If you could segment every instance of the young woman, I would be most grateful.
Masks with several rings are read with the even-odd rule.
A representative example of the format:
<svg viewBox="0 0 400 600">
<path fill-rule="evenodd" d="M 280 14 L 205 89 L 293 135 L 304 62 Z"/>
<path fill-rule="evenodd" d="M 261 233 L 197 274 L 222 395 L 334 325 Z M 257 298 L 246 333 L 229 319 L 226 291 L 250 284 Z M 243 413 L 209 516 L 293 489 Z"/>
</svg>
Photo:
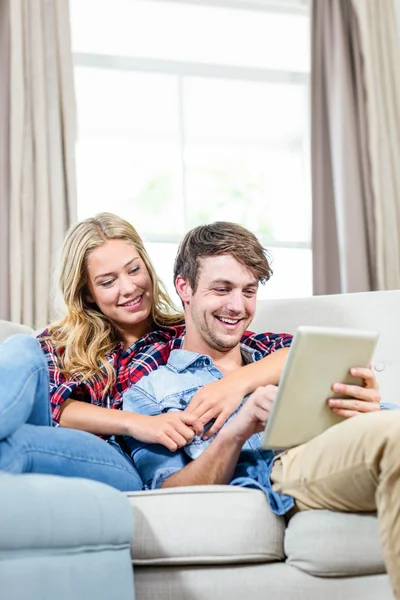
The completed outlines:
<svg viewBox="0 0 400 600">
<path fill-rule="evenodd" d="M 66 316 L 39 335 L 39 343 L 28 336 L 13 336 L 0 345 L 0 469 L 18 473 L 37 472 L 90 478 L 105 482 L 121 490 L 141 489 L 142 483 L 131 460 L 120 448 L 114 436 L 130 435 L 142 441 L 162 444 L 172 451 L 180 448 L 203 430 L 203 422 L 218 416 L 215 428 L 219 427 L 236 407 L 245 394 L 261 384 L 278 382 L 286 351 L 278 351 L 256 365 L 250 365 L 227 377 L 204 388 L 194 401 L 190 412 L 169 413 L 152 417 L 120 411 L 123 392 L 141 377 L 165 362 L 184 330 L 181 313 L 177 312 L 155 273 L 140 237 L 129 223 L 112 214 L 103 213 L 79 223 L 68 232 L 63 248 L 60 285 L 66 308 Z"/>
</svg>

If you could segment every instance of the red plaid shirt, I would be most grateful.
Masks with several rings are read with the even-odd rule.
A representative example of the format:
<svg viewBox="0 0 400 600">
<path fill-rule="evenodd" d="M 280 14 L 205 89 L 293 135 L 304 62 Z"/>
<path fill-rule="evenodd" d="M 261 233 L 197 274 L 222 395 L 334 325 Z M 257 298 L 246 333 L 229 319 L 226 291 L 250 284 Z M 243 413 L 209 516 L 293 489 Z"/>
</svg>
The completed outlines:
<svg viewBox="0 0 400 600">
<path fill-rule="evenodd" d="M 68 378 L 62 373 L 62 368 L 60 357 L 56 352 L 50 339 L 39 339 L 42 349 L 47 359 L 49 371 L 50 399 L 53 419 L 58 422 L 60 415 L 60 407 L 72 394 L 75 399 L 108 408 L 120 409 L 122 405 L 122 397 L 124 392 L 141 378 L 166 363 L 172 350 L 181 348 L 185 329 L 184 324 L 172 327 L 161 327 L 141 338 L 125 351 L 121 341 L 107 357 L 110 362 L 114 367 L 116 375 L 115 382 L 105 395 L 106 380 L 97 376 L 90 381 L 82 382 L 82 375 L 78 374 Z M 276 350 L 290 345 L 292 337 L 286 334 L 275 334 L 271 333 L 255 334 L 246 331 L 241 341 L 258 350 L 264 355 L 268 355 Z M 38 338 L 47 335 L 46 329 Z"/>
</svg>

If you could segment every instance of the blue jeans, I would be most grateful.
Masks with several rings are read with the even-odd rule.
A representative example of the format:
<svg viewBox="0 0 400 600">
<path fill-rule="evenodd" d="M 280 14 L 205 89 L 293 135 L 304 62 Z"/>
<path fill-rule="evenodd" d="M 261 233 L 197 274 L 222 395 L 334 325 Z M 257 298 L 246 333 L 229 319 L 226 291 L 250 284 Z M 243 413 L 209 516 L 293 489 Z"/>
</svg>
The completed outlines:
<svg viewBox="0 0 400 600">
<path fill-rule="evenodd" d="M 53 426 L 50 407 L 49 393 L 48 369 L 45 357 L 36 339 L 26 335 L 19 334 L 10 337 L 0 345 L 0 470 L 15 473 L 41 473 L 93 479 L 110 485 L 122 491 L 142 490 L 142 482 L 130 458 L 123 452 L 115 441 L 107 442 L 92 434 L 83 431 Z"/>
</svg>

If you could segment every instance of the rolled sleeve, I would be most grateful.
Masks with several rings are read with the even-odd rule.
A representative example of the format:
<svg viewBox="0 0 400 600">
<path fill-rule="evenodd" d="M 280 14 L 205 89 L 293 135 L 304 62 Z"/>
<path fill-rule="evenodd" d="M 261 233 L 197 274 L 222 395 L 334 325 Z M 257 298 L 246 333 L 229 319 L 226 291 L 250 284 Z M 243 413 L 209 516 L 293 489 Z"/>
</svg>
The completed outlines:
<svg viewBox="0 0 400 600">
<path fill-rule="evenodd" d="M 72 396 L 76 400 L 94 404 L 99 404 L 96 398 L 92 399 L 92 391 L 90 387 L 81 382 L 66 381 L 60 385 L 51 387 L 50 390 L 50 400 L 52 415 L 53 419 L 57 422 L 59 421 L 62 406 L 65 401 Z"/>
<path fill-rule="evenodd" d="M 398 405 L 393 403 L 381 402 L 380 405 L 381 410 L 399 410 L 400 408 L 400 406 Z"/>
<path fill-rule="evenodd" d="M 164 446 L 157 444 L 147 444 L 138 441 L 133 438 L 124 438 L 124 442 L 128 449 L 132 460 L 144 484 L 144 489 L 152 489 L 159 488 L 167 478 L 184 468 L 188 464 L 189 460 L 183 451 L 179 450 L 175 452 L 171 452 Z"/>
<path fill-rule="evenodd" d="M 157 470 L 151 483 L 151 489 L 157 489 L 161 488 L 163 483 L 170 477 L 180 471 L 184 467 L 179 467 L 181 468 L 169 466 L 171 467 L 164 467 Z"/>
</svg>

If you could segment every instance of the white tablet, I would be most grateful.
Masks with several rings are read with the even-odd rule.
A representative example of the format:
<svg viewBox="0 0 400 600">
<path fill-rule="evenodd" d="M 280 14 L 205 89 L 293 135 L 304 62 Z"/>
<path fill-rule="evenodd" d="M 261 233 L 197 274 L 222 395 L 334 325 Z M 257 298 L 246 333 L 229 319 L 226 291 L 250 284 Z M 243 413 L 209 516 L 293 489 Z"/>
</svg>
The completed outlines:
<svg viewBox="0 0 400 600">
<path fill-rule="evenodd" d="M 351 367 L 368 367 L 371 363 L 379 333 L 375 331 L 367 331 L 337 328 L 302 326 L 297 329 L 291 346 L 280 382 L 276 398 L 262 438 L 262 444 L 265 449 L 284 449 L 299 445 L 308 441 L 343 419 L 334 413 L 327 403 L 327 398 L 346 398 L 343 394 L 334 393 L 331 388 L 333 383 L 340 382 L 351 384 L 362 385 L 363 381 L 349 374 Z"/>
</svg>

